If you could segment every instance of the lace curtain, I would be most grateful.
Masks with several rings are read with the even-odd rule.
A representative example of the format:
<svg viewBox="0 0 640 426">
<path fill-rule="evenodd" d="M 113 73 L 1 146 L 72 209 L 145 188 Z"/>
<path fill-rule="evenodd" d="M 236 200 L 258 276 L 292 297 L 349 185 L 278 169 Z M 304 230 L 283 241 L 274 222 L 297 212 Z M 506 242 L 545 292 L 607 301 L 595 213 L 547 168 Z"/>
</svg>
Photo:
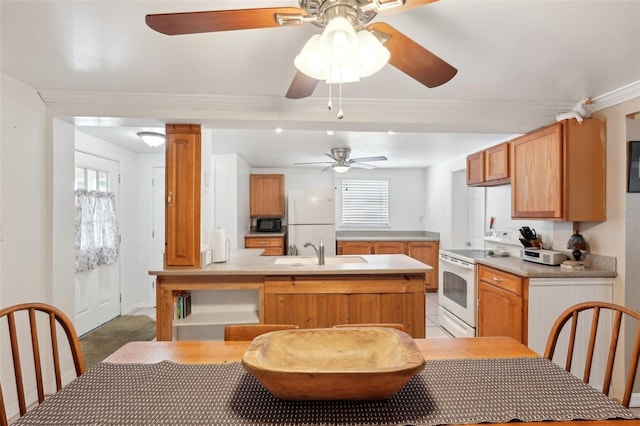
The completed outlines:
<svg viewBox="0 0 640 426">
<path fill-rule="evenodd" d="M 100 192 L 81 189 L 75 191 L 75 272 L 91 270 L 102 264 L 108 264 L 115 263 L 118 259 L 119 254 L 120 236 L 115 204 L 115 194 L 111 192 Z"/>
</svg>

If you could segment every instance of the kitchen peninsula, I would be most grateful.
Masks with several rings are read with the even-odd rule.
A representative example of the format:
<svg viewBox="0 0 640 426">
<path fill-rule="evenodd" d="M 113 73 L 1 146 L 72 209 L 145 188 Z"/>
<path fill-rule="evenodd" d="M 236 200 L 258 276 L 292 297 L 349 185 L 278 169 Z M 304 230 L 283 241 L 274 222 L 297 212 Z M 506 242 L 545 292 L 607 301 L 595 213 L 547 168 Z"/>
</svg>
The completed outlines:
<svg viewBox="0 0 640 426">
<path fill-rule="evenodd" d="M 262 249 L 238 249 L 231 252 L 229 262 L 213 263 L 200 268 L 172 268 L 148 273 L 156 276 L 157 340 L 173 340 L 173 311 L 174 295 L 181 290 L 196 291 L 248 290 L 257 292 L 257 318 L 259 322 L 296 324 L 301 328 L 331 327 L 337 324 L 360 323 L 402 323 L 410 335 L 417 338 L 425 337 L 425 275 L 433 268 L 404 254 L 344 256 L 327 257 L 325 265 L 318 265 L 316 258 L 289 256 L 260 256 Z M 197 302 L 193 300 L 195 315 Z"/>
</svg>

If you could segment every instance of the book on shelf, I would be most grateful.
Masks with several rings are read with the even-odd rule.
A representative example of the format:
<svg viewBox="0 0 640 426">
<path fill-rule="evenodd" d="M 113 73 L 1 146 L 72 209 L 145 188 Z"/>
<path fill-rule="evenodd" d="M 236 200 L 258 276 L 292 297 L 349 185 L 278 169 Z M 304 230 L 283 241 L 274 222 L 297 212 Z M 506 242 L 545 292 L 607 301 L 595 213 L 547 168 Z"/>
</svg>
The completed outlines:
<svg viewBox="0 0 640 426">
<path fill-rule="evenodd" d="M 174 293 L 174 312 L 173 319 L 183 319 L 187 317 L 191 314 L 191 292 L 187 290 Z"/>
</svg>

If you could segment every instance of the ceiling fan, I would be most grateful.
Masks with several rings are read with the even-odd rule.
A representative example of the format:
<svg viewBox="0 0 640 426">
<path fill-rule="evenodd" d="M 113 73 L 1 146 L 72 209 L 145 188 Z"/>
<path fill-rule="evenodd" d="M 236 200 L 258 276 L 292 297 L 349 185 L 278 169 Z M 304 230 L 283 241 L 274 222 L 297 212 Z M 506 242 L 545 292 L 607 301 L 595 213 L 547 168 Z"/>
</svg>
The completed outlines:
<svg viewBox="0 0 640 426">
<path fill-rule="evenodd" d="M 388 158 L 384 156 L 379 156 L 355 158 L 349 158 L 351 149 L 347 147 L 342 148 L 332 148 L 330 153 L 325 153 L 325 155 L 335 161 L 329 162 L 317 162 L 295 163 L 293 164 L 298 165 L 321 164 L 331 164 L 323 169 L 321 170 L 324 171 L 331 169 L 339 173 L 343 173 L 349 170 L 350 167 L 354 167 L 366 169 L 375 169 L 374 165 L 367 164 L 364 162 L 379 161 L 384 161 Z"/>
<path fill-rule="evenodd" d="M 389 62 L 394 67 L 430 88 L 444 84 L 455 76 L 458 70 L 385 22 L 369 22 L 379 13 L 391 14 L 405 11 L 431 3 L 438 0 L 299 0 L 300 7 L 279 7 L 175 13 L 151 14 L 146 16 L 146 22 L 149 27 L 163 34 L 174 35 L 301 25 L 309 22 L 323 29 L 336 17 L 346 18 L 356 31 L 365 30 L 377 38 L 390 53 Z M 298 70 L 286 94 L 286 98 L 295 99 L 307 97 L 313 93 L 319 81 Z"/>
</svg>

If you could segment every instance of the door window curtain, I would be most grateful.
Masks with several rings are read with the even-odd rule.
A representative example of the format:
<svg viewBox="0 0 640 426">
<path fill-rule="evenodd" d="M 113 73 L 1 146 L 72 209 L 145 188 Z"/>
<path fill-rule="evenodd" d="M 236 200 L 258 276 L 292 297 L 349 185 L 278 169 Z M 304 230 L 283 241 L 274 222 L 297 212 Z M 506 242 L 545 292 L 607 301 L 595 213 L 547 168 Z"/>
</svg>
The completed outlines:
<svg viewBox="0 0 640 426">
<path fill-rule="evenodd" d="M 102 264 L 110 264 L 118 261 L 120 241 L 120 236 L 115 204 L 115 194 L 111 192 L 88 191 L 84 189 L 77 189 L 75 193 L 75 272 L 91 270 Z"/>
</svg>

